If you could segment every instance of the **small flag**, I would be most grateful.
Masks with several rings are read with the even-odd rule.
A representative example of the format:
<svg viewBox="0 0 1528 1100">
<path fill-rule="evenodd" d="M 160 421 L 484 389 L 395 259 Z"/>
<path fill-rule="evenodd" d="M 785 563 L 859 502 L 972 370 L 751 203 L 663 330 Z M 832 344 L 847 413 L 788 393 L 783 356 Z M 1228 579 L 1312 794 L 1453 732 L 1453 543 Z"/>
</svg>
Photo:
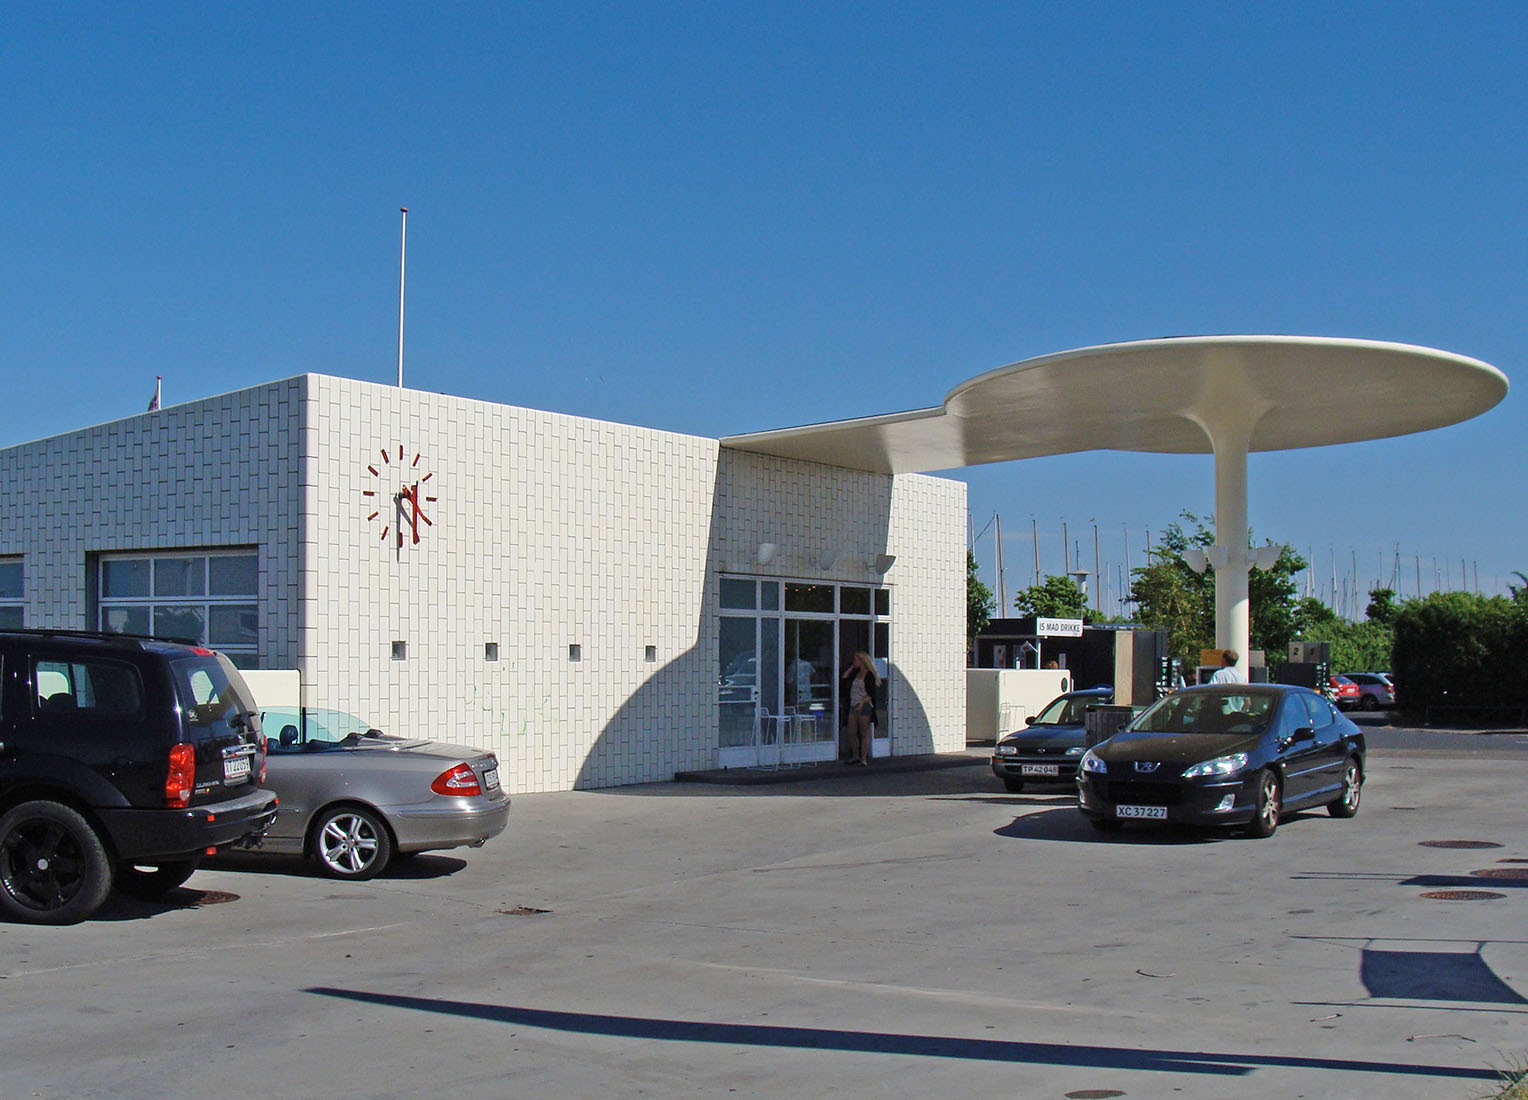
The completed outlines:
<svg viewBox="0 0 1528 1100">
<path fill-rule="evenodd" d="M 162 376 L 156 376 L 156 384 L 154 393 L 148 407 L 147 411 L 151 412 L 156 411 L 161 407 L 161 396 Z"/>
</svg>

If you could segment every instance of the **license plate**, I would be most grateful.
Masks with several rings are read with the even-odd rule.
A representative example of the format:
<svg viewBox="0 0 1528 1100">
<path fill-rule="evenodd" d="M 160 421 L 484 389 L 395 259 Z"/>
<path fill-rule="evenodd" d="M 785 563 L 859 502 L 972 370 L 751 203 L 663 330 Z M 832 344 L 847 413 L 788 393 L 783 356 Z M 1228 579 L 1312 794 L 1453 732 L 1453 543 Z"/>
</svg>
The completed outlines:
<svg viewBox="0 0 1528 1100">
<path fill-rule="evenodd" d="M 498 789 L 500 785 L 499 772 L 497 767 L 484 769 L 483 775 L 485 788 L 489 790 Z"/>
<path fill-rule="evenodd" d="M 1021 768 L 1022 775 L 1043 776 L 1059 776 L 1059 766 L 1054 764 L 1024 764 Z"/>
<path fill-rule="evenodd" d="M 1166 807 L 1158 806 L 1118 805 L 1114 810 L 1117 818 L 1139 819 L 1166 820 L 1169 815 Z"/>
<path fill-rule="evenodd" d="M 251 772 L 251 756 L 247 755 L 224 758 L 224 780 L 226 784 L 233 784 L 247 779 Z"/>
</svg>

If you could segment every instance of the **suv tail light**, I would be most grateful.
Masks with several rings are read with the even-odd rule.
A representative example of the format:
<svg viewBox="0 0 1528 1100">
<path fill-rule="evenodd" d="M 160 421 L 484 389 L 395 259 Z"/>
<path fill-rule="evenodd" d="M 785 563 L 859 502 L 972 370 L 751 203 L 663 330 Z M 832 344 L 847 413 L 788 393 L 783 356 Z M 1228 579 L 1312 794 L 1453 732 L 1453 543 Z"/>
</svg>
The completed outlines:
<svg viewBox="0 0 1528 1100">
<path fill-rule="evenodd" d="M 455 766 L 438 776 L 430 785 L 432 791 L 438 794 L 452 796 L 468 796 L 482 794 L 482 789 L 476 775 L 468 764 L 463 763 Z"/>
<path fill-rule="evenodd" d="M 189 804 L 195 784 L 195 747 L 189 743 L 180 743 L 170 748 L 168 772 L 165 784 L 165 794 L 166 804 L 172 808 L 186 808 Z"/>
</svg>

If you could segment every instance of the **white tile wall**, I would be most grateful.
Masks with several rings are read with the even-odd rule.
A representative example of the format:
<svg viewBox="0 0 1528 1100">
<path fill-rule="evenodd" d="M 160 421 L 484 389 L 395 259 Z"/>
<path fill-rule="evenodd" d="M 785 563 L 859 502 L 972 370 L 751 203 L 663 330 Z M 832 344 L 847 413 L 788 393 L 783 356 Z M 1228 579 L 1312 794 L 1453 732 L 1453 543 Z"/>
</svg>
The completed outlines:
<svg viewBox="0 0 1528 1100">
<path fill-rule="evenodd" d="M 90 604 L 92 555 L 107 551 L 250 546 L 259 547 L 261 644 L 271 663 L 296 662 L 299 592 L 295 546 L 300 513 L 296 461 L 303 380 L 294 378 L 0 450 L 0 504 L 9 520 L 0 527 L 0 555 L 21 555 L 24 563 L 27 626 L 72 629 L 94 629 Z"/>
<path fill-rule="evenodd" d="M 33 519 L 0 531 L 0 553 L 25 556 L 29 625 L 87 627 L 86 555 L 101 550 L 253 545 L 260 548 L 262 649 L 268 664 L 300 668 L 307 702 L 359 712 L 385 728 L 493 748 L 511 792 L 544 791 L 661 780 L 715 763 L 718 575 L 723 571 L 869 583 L 882 579 L 866 564 L 881 552 L 897 556 L 884 580 L 892 589 L 894 752 L 951 750 L 964 745 L 965 485 L 939 478 L 882 476 L 721 450 L 717 441 L 325 376 L 307 375 L 0 451 L 0 502 Z M 384 493 L 423 474 L 395 475 L 399 445 L 411 470 L 430 471 L 421 541 L 382 539 L 368 464 L 385 471 Z M 781 556 L 765 567 L 755 560 L 760 542 L 779 544 Z M 407 660 L 391 660 L 392 642 L 407 643 Z M 500 647 L 497 662 L 483 659 L 488 641 Z M 382 513 L 394 528 L 395 507 L 384 498 Z"/>
</svg>

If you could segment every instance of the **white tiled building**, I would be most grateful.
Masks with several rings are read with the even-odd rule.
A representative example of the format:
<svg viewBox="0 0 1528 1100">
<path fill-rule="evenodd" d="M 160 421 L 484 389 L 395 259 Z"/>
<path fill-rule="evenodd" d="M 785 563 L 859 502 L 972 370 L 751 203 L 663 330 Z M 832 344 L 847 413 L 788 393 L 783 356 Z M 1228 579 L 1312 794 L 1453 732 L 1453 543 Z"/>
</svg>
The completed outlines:
<svg viewBox="0 0 1528 1100">
<path fill-rule="evenodd" d="M 965 485 L 936 477 L 874 473 L 726 448 L 719 441 L 337 378 L 308 374 L 0 451 L 0 501 L 11 519 L 0 534 L 0 624 L 198 635 L 250 667 L 299 669 L 305 704 L 353 711 L 386 728 L 495 749 L 511 791 L 541 791 L 665 780 L 682 770 L 836 756 L 836 673 L 855 649 L 869 649 L 890 675 L 879 753 L 913 754 L 964 746 Z"/>
</svg>

